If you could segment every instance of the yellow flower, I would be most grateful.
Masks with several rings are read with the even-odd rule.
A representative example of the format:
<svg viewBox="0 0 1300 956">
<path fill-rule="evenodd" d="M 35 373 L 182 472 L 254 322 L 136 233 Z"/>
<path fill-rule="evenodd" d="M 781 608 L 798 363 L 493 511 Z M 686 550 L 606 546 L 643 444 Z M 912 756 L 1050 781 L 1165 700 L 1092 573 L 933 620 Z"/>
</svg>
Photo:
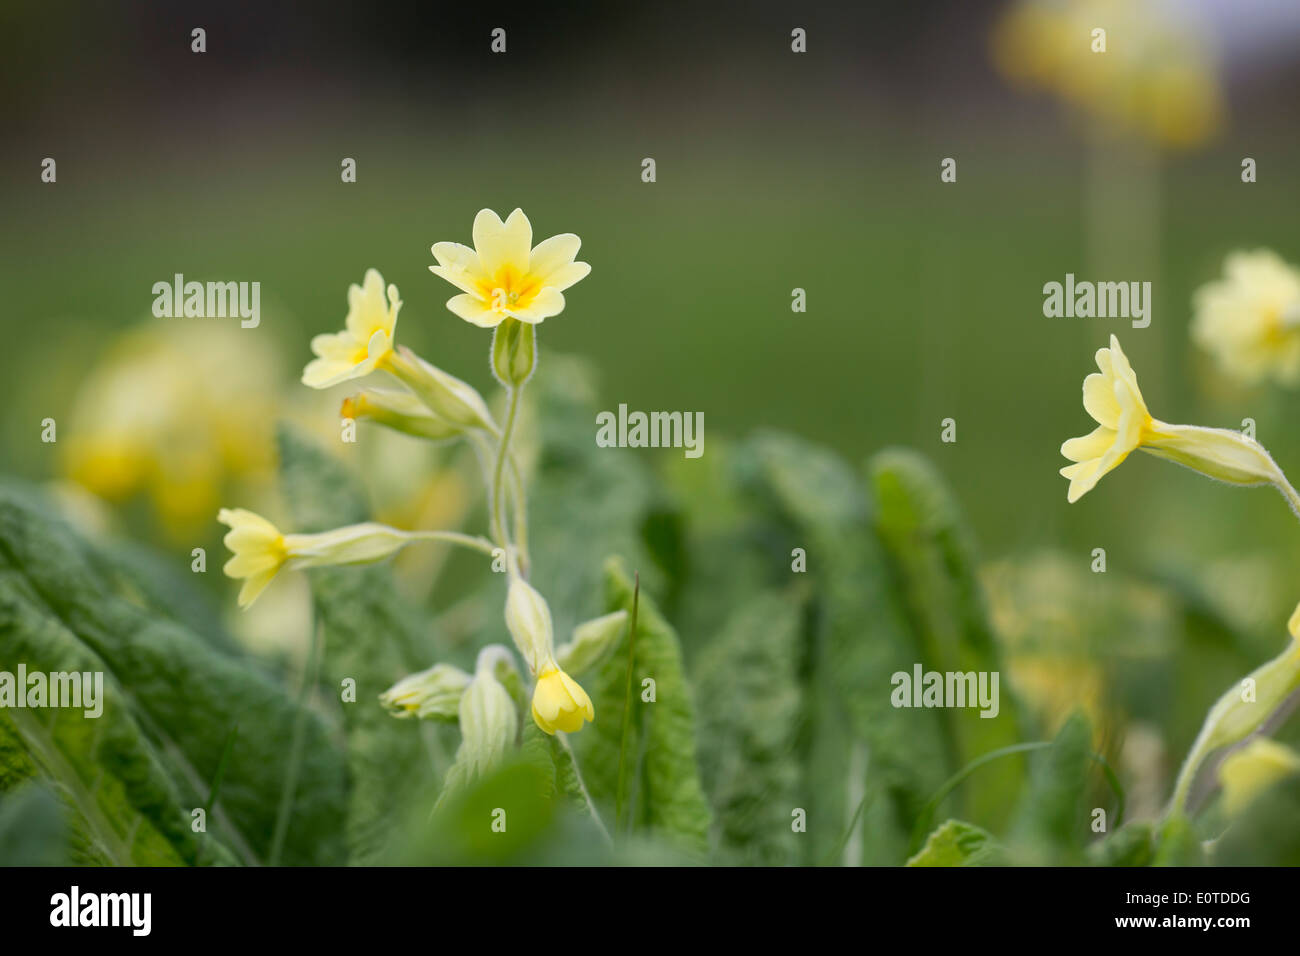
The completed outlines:
<svg viewBox="0 0 1300 956">
<path fill-rule="evenodd" d="M 1253 253 L 1237 252 L 1226 257 L 1223 277 L 1201 287 L 1194 296 L 1193 340 L 1214 357 L 1227 374 L 1250 385 L 1270 377 L 1284 385 L 1300 384 L 1300 271 L 1269 250 L 1259 250 Z"/>
<path fill-rule="evenodd" d="M 221 509 L 217 520 L 231 528 L 223 542 L 235 554 L 222 569 L 228 577 L 245 580 L 238 598 L 240 608 L 247 608 L 270 583 L 283 566 L 292 570 L 316 567 L 372 563 L 390 556 L 413 541 L 439 539 L 455 535 L 447 532 L 405 532 L 372 522 L 353 524 L 317 534 L 284 534 L 267 519 L 245 509 Z"/>
<path fill-rule="evenodd" d="M 429 270 L 464 291 L 447 302 L 448 309 L 475 326 L 493 328 L 509 317 L 534 325 L 561 312 L 565 306 L 563 291 L 591 272 L 588 263 L 574 261 L 581 245 L 578 235 L 560 233 L 532 247 L 532 228 L 525 214 L 517 207 L 503 223 L 493 210 L 483 209 L 476 216 L 473 226 L 474 249 L 454 242 L 438 242 L 431 247 L 438 264 Z"/>
<path fill-rule="evenodd" d="M 381 366 L 393 352 L 395 328 L 401 304 L 396 285 L 388 285 L 385 299 L 385 286 L 381 275 L 376 269 L 368 269 L 365 275 L 363 286 L 351 285 L 348 294 L 349 308 L 343 332 L 316 335 L 311 342 L 311 349 L 318 357 L 307 365 L 302 376 L 302 382 L 312 388 L 323 389 L 347 380 L 363 377 Z"/>
<path fill-rule="evenodd" d="M 268 585 L 289 558 L 283 535 L 271 522 L 252 512 L 242 509 L 221 509 L 217 520 L 231 528 L 223 540 L 234 555 L 224 566 L 223 571 L 229 577 L 244 580 L 238 598 L 240 608 L 247 608 Z"/>
<path fill-rule="evenodd" d="M 1238 432 L 1195 426 L 1170 424 L 1151 417 L 1133 371 L 1115 336 L 1111 335 L 1109 348 L 1100 349 L 1095 355 L 1100 372 L 1085 377 L 1082 403 L 1099 426 L 1087 435 L 1065 441 L 1060 452 L 1074 463 L 1059 470 L 1070 482 L 1068 501 L 1073 503 L 1094 487 L 1100 478 L 1120 464 L 1136 448 L 1177 463 L 1219 480 L 1245 486 L 1273 484 L 1290 500 L 1295 500 L 1295 493 L 1267 452 L 1255 441 Z"/>
<path fill-rule="evenodd" d="M 589 697 L 580 685 L 570 677 L 552 659 L 547 661 L 539 674 L 532 701 L 532 715 L 539 728 L 548 734 L 554 734 L 557 729 L 570 733 L 580 730 L 584 721 L 594 721 L 594 708 Z"/>
<path fill-rule="evenodd" d="M 1236 816 L 1257 797 L 1274 784 L 1300 772 L 1300 756 L 1289 748 L 1267 738 L 1257 737 L 1224 759 L 1218 771 L 1223 793 L 1223 807 L 1228 816 Z"/>
<path fill-rule="evenodd" d="M 1112 334 L 1110 348 L 1097 350 L 1096 361 L 1101 372 L 1088 375 L 1083 384 L 1083 405 L 1099 426 L 1088 435 L 1066 441 L 1061 448 L 1061 453 L 1076 464 L 1061 468 L 1060 473 L 1071 481 L 1067 500 L 1072 503 L 1094 487 L 1101 477 L 1117 466 L 1142 443 L 1153 422 L 1139 388 L 1135 374 L 1119 346 L 1117 339 Z"/>
</svg>

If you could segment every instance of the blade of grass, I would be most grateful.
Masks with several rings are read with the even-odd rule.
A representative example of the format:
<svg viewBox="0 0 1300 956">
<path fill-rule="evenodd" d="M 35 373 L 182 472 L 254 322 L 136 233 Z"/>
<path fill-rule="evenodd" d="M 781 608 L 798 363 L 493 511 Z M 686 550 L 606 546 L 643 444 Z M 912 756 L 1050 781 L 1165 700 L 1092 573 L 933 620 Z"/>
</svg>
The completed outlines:
<svg viewBox="0 0 1300 956">
<path fill-rule="evenodd" d="M 623 813 L 626 797 L 626 756 L 631 716 L 631 702 L 639 594 L 639 570 L 634 577 L 634 587 L 633 600 L 629 622 L 628 655 L 625 688 L 625 704 L 622 722 L 616 790 L 615 828 L 621 835 L 624 831 Z"/>
</svg>

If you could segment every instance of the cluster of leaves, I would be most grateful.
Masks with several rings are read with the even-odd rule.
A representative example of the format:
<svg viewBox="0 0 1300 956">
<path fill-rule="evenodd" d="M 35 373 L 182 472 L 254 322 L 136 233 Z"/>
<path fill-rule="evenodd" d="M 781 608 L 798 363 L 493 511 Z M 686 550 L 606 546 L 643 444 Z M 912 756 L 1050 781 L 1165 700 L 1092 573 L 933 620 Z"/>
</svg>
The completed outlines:
<svg viewBox="0 0 1300 956">
<path fill-rule="evenodd" d="M 189 576 L 148 552 L 82 541 L 21 486 L 0 487 L 0 669 L 104 672 L 104 716 L 92 721 L 77 711 L 0 709 L 0 861 L 25 863 L 214 864 L 705 862 L 776 865 L 869 864 L 956 865 L 1199 862 L 1203 836 L 1184 820 L 1117 827 L 1124 795 L 1083 714 L 1064 720 L 1052 741 L 1037 743 L 1047 722 L 1015 696 L 1006 678 L 1008 646 L 994 631 L 974 547 L 951 493 L 932 466 L 911 451 L 883 450 L 858 469 L 825 450 L 784 434 L 760 433 L 734 444 L 712 438 L 708 457 L 673 461 L 658 475 L 643 452 L 601 450 L 592 443 L 593 392 L 584 367 L 550 355 L 535 387 L 540 449 L 530 488 L 534 581 L 550 598 L 559 636 L 593 615 L 634 608 L 637 623 L 583 680 L 597 719 L 566 746 L 527 723 L 514 757 L 431 812 L 455 748 L 455 728 L 388 717 L 376 697 L 397 679 L 441 659 L 469 663 L 475 651 L 440 634 L 426 611 L 406 604 L 385 565 L 310 572 L 317 646 L 305 691 L 237 647 Z M 309 532 L 365 519 L 370 512 L 360 479 L 302 435 L 284 429 L 279 439 L 284 494 L 293 528 Z M 1000 710 L 894 707 L 892 676 L 922 670 L 1001 673 Z M 1214 860 L 1277 862 L 1294 851 L 1271 838 L 1268 822 L 1295 811 L 1293 787 L 1269 792 L 1269 810 L 1224 835 Z M 503 583 L 480 570 L 462 601 L 484 625 L 475 645 L 505 640 Z M 1108 807 L 1111 836 L 1092 833 L 1091 807 Z M 206 810 L 206 832 L 191 827 L 197 807 Z M 1188 630 L 1215 645 L 1215 630 Z M 614 837 L 606 842 L 591 806 Z"/>
</svg>

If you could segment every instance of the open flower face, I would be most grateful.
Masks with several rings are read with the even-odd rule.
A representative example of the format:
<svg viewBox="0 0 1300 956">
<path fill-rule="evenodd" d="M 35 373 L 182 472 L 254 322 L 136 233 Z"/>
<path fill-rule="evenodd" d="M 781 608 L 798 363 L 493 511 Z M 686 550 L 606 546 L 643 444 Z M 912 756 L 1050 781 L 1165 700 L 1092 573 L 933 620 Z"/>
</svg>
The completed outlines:
<svg viewBox="0 0 1300 956">
<path fill-rule="evenodd" d="M 1254 384 L 1270 377 L 1285 385 L 1300 384 L 1300 272 L 1270 251 L 1261 250 L 1253 253 L 1238 252 L 1228 256 L 1224 269 L 1224 277 L 1202 286 L 1194 296 L 1195 314 L 1192 325 L 1193 340 L 1214 357 L 1227 374 L 1247 384 Z"/>
<path fill-rule="evenodd" d="M 316 335 L 311 342 L 311 349 L 318 356 L 304 368 L 302 382 L 312 388 L 323 389 L 347 380 L 363 377 L 376 369 L 392 351 L 396 324 L 401 304 L 396 286 L 388 285 L 386 290 L 381 274 L 376 269 L 368 269 L 362 286 L 352 284 L 348 294 L 349 308 L 343 332 Z"/>
<path fill-rule="evenodd" d="M 449 300 L 446 306 L 456 315 L 477 326 L 493 328 L 509 317 L 534 325 L 561 312 L 565 306 L 563 291 L 589 274 L 589 264 L 575 261 L 581 242 L 575 234 L 562 234 L 546 239 L 533 248 L 531 224 L 521 209 L 515 209 L 503 223 L 494 211 L 486 209 L 479 211 L 473 225 L 474 248 L 451 242 L 438 242 L 431 247 L 438 264 L 429 270 L 463 291 Z"/>
<path fill-rule="evenodd" d="M 1087 375 L 1083 387 L 1083 404 L 1099 426 L 1088 435 L 1068 440 L 1061 447 L 1062 454 L 1075 463 L 1059 470 L 1070 482 L 1067 501 L 1074 502 L 1095 486 L 1101 477 L 1116 467 L 1141 444 L 1152 428 L 1153 422 L 1139 388 L 1136 377 L 1116 338 L 1112 334 L 1109 347 L 1098 350 L 1096 359 L 1100 372 Z"/>
</svg>

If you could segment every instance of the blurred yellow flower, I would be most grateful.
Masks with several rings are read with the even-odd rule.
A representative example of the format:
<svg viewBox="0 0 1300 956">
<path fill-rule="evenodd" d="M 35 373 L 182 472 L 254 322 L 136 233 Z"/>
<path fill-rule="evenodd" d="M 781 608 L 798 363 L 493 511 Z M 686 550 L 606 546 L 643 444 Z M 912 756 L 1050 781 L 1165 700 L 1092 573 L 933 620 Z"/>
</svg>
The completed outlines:
<svg viewBox="0 0 1300 956">
<path fill-rule="evenodd" d="M 575 261 L 581 242 L 576 234 L 558 234 L 532 247 L 532 227 L 523 211 L 517 207 L 503 223 L 494 211 L 485 208 L 476 215 L 472 230 L 474 249 L 454 242 L 436 242 L 431 249 L 439 264 L 429 270 L 463 291 L 446 302 L 448 309 L 471 324 L 492 329 L 509 317 L 535 325 L 561 312 L 565 306 L 563 291 L 589 274 L 590 264 Z"/>
<path fill-rule="evenodd" d="M 275 379 L 277 361 L 266 337 L 193 323 L 152 320 L 123 333 L 85 378 L 71 413 L 67 443 L 62 442 L 64 471 L 73 482 L 100 497 L 117 503 L 143 492 L 150 497 L 167 533 L 178 541 L 191 538 L 209 519 L 224 493 L 267 476 L 273 464 L 271 433 L 275 411 L 266 404 Z"/>
<path fill-rule="evenodd" d="M 1100 349 L 1095 355 L 1100 372 L 1085 377 L 1082 402 L 1090 415 L 1100 424 L 1088 435 L 1068 440 L 1061 447 L 1061 453 L 1075 463 L 1059 470 L 1070 482 L 1067 498 L 1072 504 L 1096 485 L 1100 478 L 1120 464 L 1136 448 L 1190 468 L 1215 479 L 1244 486 L 1272 484 L 1294 504 L 1298 496 L 1267 452 L 1258 443 L 1238 432 L 1197 426 L 1170 424 L 1153 418 L 1147 409 L 1134 372 L 1113 334 L 1108 348 Z"/>
<path fill-rule="evenodd" d="M 1163 146 L 1190 147 L 1205 141 L 1221 126 L 1224 107 L 1217 62 L 1206 32 L 1197 28 L 1191 18 L 1169 16 L 1156 5 L 1125 0 L 1078 0 L 1069 4 L 1047 0 L 1021 0 L 1011 6 L 995 28 L 990 46 L 995 67 L 1013 84 L 1047 89 L 1102 123 L 1125 131 L 1134 129 Z M 1105 52 L 1094 50 L 1096 29 L 1105 30 Z"/>
<path fill-rule="evenodd" d="M 1267 738 L 1257 737 L 1223 760 L 1217 772 L 1222 786 L 1224 811 L 1230 816 L 1236 816 L 1257 797 L 1277 782 L 1300 772 L 1300 756 L 1288 747 Z"/>
<path fill-rule="evenodd" d="M 544 666 L 539 674 L 532 702 L 532 714 L 537 725 L 545 732 L 553 735 L 558 729 L 570 733 L 580 730 L 585 721 L 594 721 L 594 707 L 589 697 L 581 686 L 550 660 Z"/>
<path fill-rule="evenodd" d="M 363 377 L 378 368 L 393 353 L 395 328 L 401 304 L 395 284 L 386 287 L 380 273 L 373 268 L 366 271 L 362 286 L 351 284 L 348 294 L 349 309 L 342 332 L 316 335 L 311 341 L 311 349 L 318 357 L 309 363 L 303 371 L 302 382 L 312 388 L 323 389 L 347 380 Z"/>
<path fill-rule="evenodd" d="M 1193 296 L 1195 311 L 1191 332 L 1194 341 L 1213 356 L 1228 375 L 1250 385 L 1270 377 L 1284 385 L 1300 384 L 1300 271 L 1269 250 L 1230 253 L 1224 264 L 1224 277 L 1203 285 Z"/>
</svg>

